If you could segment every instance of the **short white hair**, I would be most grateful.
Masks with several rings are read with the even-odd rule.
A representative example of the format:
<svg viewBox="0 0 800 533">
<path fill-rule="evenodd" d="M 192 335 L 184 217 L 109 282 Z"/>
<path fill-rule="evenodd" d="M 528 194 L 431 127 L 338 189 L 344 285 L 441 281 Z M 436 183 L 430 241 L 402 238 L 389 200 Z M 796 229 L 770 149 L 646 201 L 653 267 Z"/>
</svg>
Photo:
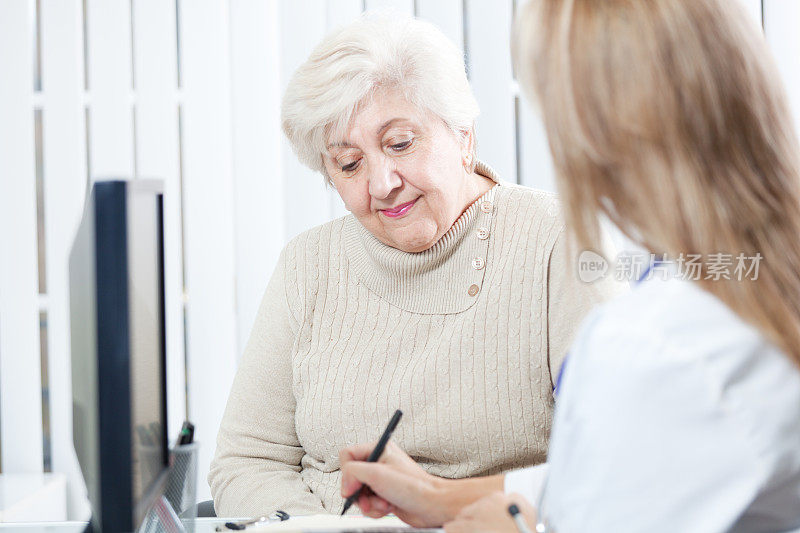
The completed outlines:
<svg viewBox="0 0 800 533">
<path fill-rule="evenodd" d="M 440 30 L 430 23 L 404 16 L 379 12 L 364 15 L 326 36 L 293 75 L 284 94 L 281 113 L 282 127 L 300 161 L 307 166 L 327 176 L 322 158 L 329 135 L 339 135 L 345 132 L 360 104 L 381 88 L 398 89 L 411 104 L 440 118 L 453 133 L 463 136 L 472 130 L 480 110 L 467 79 L 462 52 Z"/>
</svg>

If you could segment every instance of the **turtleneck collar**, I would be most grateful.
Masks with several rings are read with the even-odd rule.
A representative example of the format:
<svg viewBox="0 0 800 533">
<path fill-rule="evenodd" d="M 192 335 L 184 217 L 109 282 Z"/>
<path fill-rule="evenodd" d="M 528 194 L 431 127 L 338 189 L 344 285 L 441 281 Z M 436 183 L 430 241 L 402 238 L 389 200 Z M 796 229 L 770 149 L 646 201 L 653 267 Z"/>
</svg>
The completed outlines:
<svg viewBox="0 0 800 533">
<path fill-rule="evenodd" d="M 429 249 L 416 253 L 405 252 L 382 243 L 353 217 L 347 217 L 344 228 L 345 250 L 351 268 L 361 283 L 382 298 L 407 311 L 428 314 L 458 313 L 467 309 L 478 299 L 486 271 L 491 265 L 487 255 L 497 213 L 497 199 L 499 187 L 495 185 L 468 207 L 445 234 Z M 491 179 L 499 185 L 499 180 L 493 170 L 482 162 L 477 163 L 476 172 Z"/>
</svg>

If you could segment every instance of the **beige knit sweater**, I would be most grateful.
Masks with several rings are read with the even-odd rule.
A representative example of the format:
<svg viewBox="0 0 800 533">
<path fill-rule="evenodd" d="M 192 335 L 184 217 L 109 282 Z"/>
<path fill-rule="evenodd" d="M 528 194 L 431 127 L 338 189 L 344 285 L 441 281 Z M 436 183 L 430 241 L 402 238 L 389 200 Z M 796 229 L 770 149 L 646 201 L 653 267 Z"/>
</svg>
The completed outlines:
<svg viewBox="0 0 800 533">
<path fill-rule="evenodd" d="M 596 303 L 621 289 L 614 282 L 582 283 L 577 279 L 575 262 L 568 259 L 563 224 L 554 195 L 504 183 L 490 190 L 470 207 L 432 248 L 420 253 L 406 253 L 380 243 L 350 215 L 305 232 L 285 246 L 268 287 L 236 376 L 218 436 L 216 454 L 208 477 L 218 516 L 258 516 L 279 509 L 300 514 L 342 511 L 338 451 L 347 445 L 376 440 L 396 408 L 405 414 L 392 439 L 434 475 L 456 478 L 496 473 L 545 461 L 552 416 L 552 383 L 581 318 Z M 480 164 L 477 171 L 498 181 L 490 169 Z"/>
</svg>

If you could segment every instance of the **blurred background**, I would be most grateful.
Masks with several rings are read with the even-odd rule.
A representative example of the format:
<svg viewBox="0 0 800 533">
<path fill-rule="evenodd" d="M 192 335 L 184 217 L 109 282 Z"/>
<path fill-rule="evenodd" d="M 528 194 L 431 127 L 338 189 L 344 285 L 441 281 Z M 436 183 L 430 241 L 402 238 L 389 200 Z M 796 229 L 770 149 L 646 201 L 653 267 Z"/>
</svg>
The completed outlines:
<svg viewBox="0 0 800 533">
<path fill-rule="evenodd" d="M 477 123 L 478 155 L 508 181 L 554 191 L 554 177 L 541 124 L 519 93 L 509 55 L 510 30 L 516 1 L 505 0 L 0 0 L 0 471 L 5 475 L 47 475 L 53 501 L 63 502 L 51 519 L 81 519 L 88 513 L 72 443 L 72 419 L 67 258 L 89 184 L 108 178 L 160 178 L 165 182 L 166 310 L 170 442 L 177 436 L 184 418 L 196 423 L 196 439 L 201 443 L 198 500 L 211 498 L 205 479 L 232 380 L 263 292 L 282 246 L 294 235 L 346 213 L 336 193 L 324 186 L 322 177 L 300 166 L 279 129 L 280 98 L 290 75 L 326 32 L 367 10 L 387 8 L 432 21 L 464 51 L 469 77 L 482 111 Z M 755 22 L 763 27 L 792 100 L 796 123 L 800 125 L 800 0 L 744 0 Z"/>
</svg>

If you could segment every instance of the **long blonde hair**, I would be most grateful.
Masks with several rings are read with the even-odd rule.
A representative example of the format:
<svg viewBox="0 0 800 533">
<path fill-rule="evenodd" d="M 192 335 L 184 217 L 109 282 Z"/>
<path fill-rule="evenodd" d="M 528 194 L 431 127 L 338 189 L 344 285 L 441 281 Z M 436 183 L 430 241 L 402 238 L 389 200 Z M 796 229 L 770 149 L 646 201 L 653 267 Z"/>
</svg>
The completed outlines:
<svg viewBox="0 0 800 533">
<path fill-rule="evenodd" d="M 628 236 L 651 251 L 676 257 L 680 254 L 762 255 L 757 279 L 707 281 L 705 267 L 698 283 L 783 349 L 800 367 L 800 149 L 784 90 L 761 31 L 738 3 L 728 0 L 532 0 L 517 13 L 513 51 L 520 83 L 539 105 L 548 136 L 568 224 L 583 247 L 598 241 L 598 216 L 605 215 Z"/>
</svg>

